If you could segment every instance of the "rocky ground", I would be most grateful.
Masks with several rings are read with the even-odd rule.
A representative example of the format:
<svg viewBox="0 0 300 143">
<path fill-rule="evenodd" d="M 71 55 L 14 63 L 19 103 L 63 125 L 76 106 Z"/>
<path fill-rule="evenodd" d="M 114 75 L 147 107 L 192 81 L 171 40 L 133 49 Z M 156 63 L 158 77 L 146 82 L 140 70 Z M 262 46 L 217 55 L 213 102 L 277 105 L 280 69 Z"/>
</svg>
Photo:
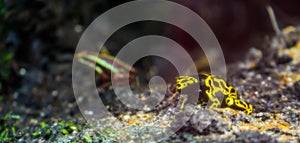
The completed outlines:
<svg viewBox="0 0 300 143">
<path fill-rule="evenodd" d="M 300 40 L 299 36 L 294 39 L 290 34 L 277 36 L 268 45 L 269 50 L 276 50 L 267 54 L 262 51 L 252 48 L 249 53 L 246 60 L 230 66 L 230 70 L 229 83 L 235 86 L 241 95 L 241 98 L 247 101 L 253 105 L 254 111 L 252 114 L 248 115 L 243 112 L 230 109 L 208 109 L 198 106 L 190 110 L 194 113 L 185 125 L 173 135 L 161 141 L 162 142 L 233 142 L 300 142 L 300 99 L 299 95 L 300 87 L 299 81 L 300 77 L 299 62 L 297 58 L 300 52 Z M 88 142 L 99 141 L 108 142 L 112 141 L 121 142 L 157 142 L 152 133 L 162 133 L 171 127 L 181 123 L 186 119 L 184 114 L 178 112 L 178 106 L 172 104 L 166 108 L 160 108 L 154 112 L 129 111 L 122 108 L 116 108 L 120 102 L 114 101 L 109 101 L 114 104 L 106 106 L 111 109 L 123 124 L 120 128 L 105 128 L 101 130 L 96 124 L 91 123 L 87 124 L 80 115 L 74 99 L 66 98 L 69 100 L 64 99 L 64 94 L 69 94 L 66 89 L 70 84 L 63 81 L 62 75 L 70 77 L 70 74 L 61 74 L 59 70 L 54 72 L 46 77 L 41 76 L 40 78 L 46 78 L 48 82 L 55 82 L 66 86 L 56 87 L 54 91 L 51 86 L 47 86 L 45 93 L 35 93 L 41 95 L 40 99 L 36 97 L 29 99 L 25 98 L 26 88 L 18 90 L 20 91 L 14 94 L 14 99 L 11 103 L 1 102 L 1 110 L 5 112 L 1 117 L 1 140 L 17 142 L 30 141 L 73 142 Z M 286 48 L 287 42 L 282 43 L 278 42 L 284 36 L 292 38 L 293 44 Z M 70 67 L 70 65 L 60 63 L 55 65 L 57 69 L 63 70 Z M 26 104 L 31 104 L 38 101 L 48 106 L 41 107 L 32 105 L 28 109 Z M 100 96 L 112 96 L 112 92 L 108 91 L 102 92 Z M 52 112 L 59 113 L 67 117 L 62 120 Z M 35 71 L 26 71 L 29 79 L 31 74 L 38 75 Z M 63 100 L 63 104 L 55 104 L 54 100 Z M 110 118 L 104 118 L 109 124 L 113 124 Z M 166 102 L 178 102 L 179 99 L 173 99 Z M 175 117 L 179 117 L 176 123 L 172 122 Z M 40 92 L 33 88 L 30 92 Z M 35 77 L 35 82 L 39 82 L 40 79 Z M 10 106 L 8 109 L 4 106 Z M 299 29 L 295 29 L 299 33 Z M 20 102 L 20 98 L 24 100 Z"/>
</svg>

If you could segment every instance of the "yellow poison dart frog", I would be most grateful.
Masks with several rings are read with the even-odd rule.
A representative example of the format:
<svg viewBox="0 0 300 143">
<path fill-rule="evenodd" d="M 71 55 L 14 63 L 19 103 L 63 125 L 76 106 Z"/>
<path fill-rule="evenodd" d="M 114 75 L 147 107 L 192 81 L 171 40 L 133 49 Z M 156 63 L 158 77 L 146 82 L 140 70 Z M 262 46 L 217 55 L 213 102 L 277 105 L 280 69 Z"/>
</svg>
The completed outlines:
<svg viewBox="0 0 300 143">
<path fill-rule="evenodd" d="M 232 86 L 227 84 L 224 80 L 216 77 L 216 76 L 204 73 L 200 73 L 199 76 L 199 80 L 196 78 L 192 76 L 181 76 L 177 77 L 176 84 L 176 88 L 179 92 L 183 89 L 187 88 L 192 85 L 197 84 L 201 85 L 198 91 L 199 93 L 199 100 L 200 104 L 204 104 L 204 103 L 209 101 L 212 103 L 207 107 L 211 108 L 216 107 L 224 108 L 228 107 L 234 109 L 243 111 L 248 114 L 252 113 L 253 109 L 252 105 L 240 99 L 236 89 Z M 185 98 L 180 108 L 183 108 L 186 101 L 186 98 Z"/>
</svg>

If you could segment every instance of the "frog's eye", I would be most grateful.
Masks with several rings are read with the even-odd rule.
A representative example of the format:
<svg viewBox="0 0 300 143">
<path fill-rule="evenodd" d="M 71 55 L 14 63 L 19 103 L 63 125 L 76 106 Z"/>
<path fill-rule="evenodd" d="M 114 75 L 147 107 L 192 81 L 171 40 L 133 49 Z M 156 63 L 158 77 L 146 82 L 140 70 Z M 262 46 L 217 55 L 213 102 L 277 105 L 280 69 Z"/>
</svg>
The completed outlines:
<svg viewBox="0 0 300 143">
<path fill-rule="evenodd" d="M 237 91 L 233 88 L 231 88 L 230 93 L 235 93 Z"/>
<path fill-rule="evenodd" d="M 177 89 L 182 89 L 184 87 L 183 84 L 177 83 L 176 88 Z"/>
<path fill-rule="evenodd" d="M 228 106 L 230 106 L 234 104 L 234 102 L 233 98 L 229 97 L 225 99 L 227 100 L 225 101 Z"/>
</svg>

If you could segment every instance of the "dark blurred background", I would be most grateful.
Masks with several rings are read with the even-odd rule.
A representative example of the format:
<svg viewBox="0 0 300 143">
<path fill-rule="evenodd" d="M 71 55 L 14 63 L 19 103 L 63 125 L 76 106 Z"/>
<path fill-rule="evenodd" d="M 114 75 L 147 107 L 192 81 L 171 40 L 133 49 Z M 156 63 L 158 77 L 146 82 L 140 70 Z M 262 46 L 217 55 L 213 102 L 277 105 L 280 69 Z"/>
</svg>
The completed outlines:
<svg viewBox="0 0 300 143">
<path fill-rule="evenodd" d="M 1 33 L 0 37 L 0 88 L 1 96 L 8 94 L 9 98 L 19 99 L 20 101 L 29 100 L 28 104 L 32 103 L 36 100 L 45 103 L 50 103 L 60 98 L 64 99 L 64 95 L 68 95 L 72 94 L 71 81 L 71 64 L 76 45 L 82 33 L 91 22 L 102 13 L 111 8 L 117 5 L 127 2 L 123 0 L 114 1 L 108 0 L 53 0 L 49 1 L 41 0 L 0 0 L 1 7 L 0 12 L 1 19 L 0 24 L 0 29 Z M 300 19 L 300 0 L 272 0 L 268 1 L 264 0 L 253 0 L 249 1 L 233 0 L 219 1 L 221 0 L 175 0 L 175 1 L 188 7 L 200 15 L 208 24 L 217 36 L 225 55 L 226 62 L 230 63 L 243 60 L 244 55 L 250 47 L 263 48 L 263 43 L 275 33 L 271 25 L 269 17 L 266 9 L 266 5 L 271 5 L 275 12 L 279 26 L 283 28 L 289 25 L 299 25 Z M 154 22 L 146 22 L 142 23 L 135 23 L 123 28 L 114 34 L 106 44 L 112 54 L 116 53 L 118 48 L 139 36 L 158 33 L 172 38 L 181 44 L 189 51 L 193 51 L 197 45 L 188 35 L 181 30 L 173 26 L 164 23 Z M 47 96 L 56 97 L 49 99 L 42 99 Z M 27 98 L 20 98 L 23 94 Z M 75 100 L 71 99 L 66 97 L 67 100 Z"/>
</svg>

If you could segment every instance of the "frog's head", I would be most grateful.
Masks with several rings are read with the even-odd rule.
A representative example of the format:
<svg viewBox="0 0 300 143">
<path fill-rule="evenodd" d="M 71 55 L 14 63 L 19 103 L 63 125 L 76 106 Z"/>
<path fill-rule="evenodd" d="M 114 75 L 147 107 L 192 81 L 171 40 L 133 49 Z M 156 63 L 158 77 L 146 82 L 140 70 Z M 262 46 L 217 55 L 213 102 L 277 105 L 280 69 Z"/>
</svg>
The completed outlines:
<svg viewBox="0 0 300 143">
<path fill-rule="evenodd" d="M 248 114 L 251 114 L 253 111 L 253 106 L 249 103 L 248 103 L 245 101 L 237 99 L 235 99 L 231 97 L 227 97 L 225 100 L 226 106 L 230 107 L 230 108 L 243 111 Z"/>
</svg>

